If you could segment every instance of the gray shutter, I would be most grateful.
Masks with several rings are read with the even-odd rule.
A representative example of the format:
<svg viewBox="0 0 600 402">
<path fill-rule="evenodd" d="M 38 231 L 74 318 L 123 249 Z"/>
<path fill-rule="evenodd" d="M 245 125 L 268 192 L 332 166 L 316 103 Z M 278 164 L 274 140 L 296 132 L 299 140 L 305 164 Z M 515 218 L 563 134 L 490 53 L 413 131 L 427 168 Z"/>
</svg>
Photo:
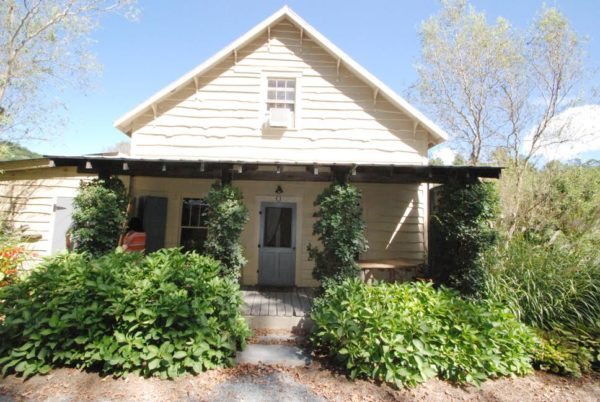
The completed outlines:
<svg viewBox="0 0 600 402">
<path fill-rule="evenodd" d="M 144 229 L 146 233 L 146 253 L 149 253 L 165 247 L 165 239 L 167 216 L 167 205 L 168 199 L 164 197 L 158 197 L 148 196 L 140 198 L 139 209 L 139 215 L 143 222 Z"/>
</svg>

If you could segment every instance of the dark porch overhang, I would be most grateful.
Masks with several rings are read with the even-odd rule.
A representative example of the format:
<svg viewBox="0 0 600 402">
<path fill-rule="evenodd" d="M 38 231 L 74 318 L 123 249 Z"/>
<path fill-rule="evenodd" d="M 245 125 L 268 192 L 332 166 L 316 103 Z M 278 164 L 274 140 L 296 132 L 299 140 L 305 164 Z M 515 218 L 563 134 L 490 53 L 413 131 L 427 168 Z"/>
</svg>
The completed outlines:
<svg viewBox="0 0 600 402">
<path fill-rule="evenodd" d="M 227 181 L 236 180 L 281 181 L 305 181 L 328 182 L 340 175 L 346 175 L 351 182 L 392 183 L 444 183 L 452 179 L 467 180 L 474 180 L 478 178 L 500 178 L 502 167 L 480 166 L 451 166 L 405 165 L 349 164 L 314 163 L 218 161 L 158 159 L 147 159 L 128 157 L 111 157 L 94 155 L 86 156 L 44 156 L 49 159 L 52 165 L 58 167 L 76 167 L 79 173 L 95 174 L 106 177 L 110 175 L 141 176 L 173 178 L 192 178 L 219 179 Z M 293 166 L 294 170 L 285 170 L 289 166 Z M 263 167 L 272 167 L 264 171 Z"/>
</svg>

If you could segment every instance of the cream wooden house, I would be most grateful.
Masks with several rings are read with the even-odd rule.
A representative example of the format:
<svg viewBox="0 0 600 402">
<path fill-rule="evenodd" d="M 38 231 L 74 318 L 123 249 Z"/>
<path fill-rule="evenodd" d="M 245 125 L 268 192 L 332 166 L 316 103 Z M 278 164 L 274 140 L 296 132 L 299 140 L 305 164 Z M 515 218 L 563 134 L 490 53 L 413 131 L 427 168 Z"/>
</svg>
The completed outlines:
<svg viewBox="0 0 600 402">
<path fill-rule="evenodd" d="M 446 133 L 320 34 L 286 6 L 196 68 L 115 121 L 115 126 L 132 139 L 131 155 L 50 156 L 40 160 L 0 164 L 5 173 L 0 178 L 3 207 L 16 225 L 23 225 L 39 240 L 32 246 L 42 256 L 64 249 L 64 234 L 70 218 L 70 203 L 80 180 L 107 174 L 119 174 L 130 190 L 148 232 L 148 248 L 173 247 L 199 248 L 206 233 L 202 218 L 203 200 L 214 180 L 228 180 L 241 189 L 251 217 L 241 237 L 248 261 L 242 272 L 243 285 L 317 286 L 312 276 L 313 263 L 307 260 L 306 244 L 317 242 L 312 233 L 314 200 L 337 174 L 349 174 L 350 179 L 362 192 L 369 250 L 359 257 L 364 260 L 405 259 L 421 263 L 427 257 L 428 183 L 442 181 L 448 174 L 497 175 L 497 171 L 428 166 L 427 149 L 446 140 Z"/>
</svg>

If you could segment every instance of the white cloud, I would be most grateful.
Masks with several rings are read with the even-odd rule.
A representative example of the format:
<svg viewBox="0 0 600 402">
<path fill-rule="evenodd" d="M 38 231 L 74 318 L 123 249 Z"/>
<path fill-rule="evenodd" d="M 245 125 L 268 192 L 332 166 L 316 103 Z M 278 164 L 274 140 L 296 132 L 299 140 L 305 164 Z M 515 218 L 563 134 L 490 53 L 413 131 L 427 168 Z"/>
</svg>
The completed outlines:
<svg viewBox="0 0 600 402">
<path fill-rule="evenodd" d="M 552 119 L 549 124 L 547 134 L 544 142 L 536 154 L 546 160 L 559 160 L 563 161 L 576 158 L 587 152 L 591 152 L 600 150 L 600 105 L 590 104 L 571 108 L 566 110 Z M 528 150 L 531 146 L 531 135 L 524 141 L 524 151 Z M 569 140 L 561 143 L 553 144 L 554 140 L 557 139 Z"/>
<path fill-rule="evenodd" d="M 438 148 L 432 151 L 431 150 L 430 159 L 439 158 L 444 165 L 452 165 L 456 157 L 457 152 L 446 146 L 435 147 Z"/>
</svg>

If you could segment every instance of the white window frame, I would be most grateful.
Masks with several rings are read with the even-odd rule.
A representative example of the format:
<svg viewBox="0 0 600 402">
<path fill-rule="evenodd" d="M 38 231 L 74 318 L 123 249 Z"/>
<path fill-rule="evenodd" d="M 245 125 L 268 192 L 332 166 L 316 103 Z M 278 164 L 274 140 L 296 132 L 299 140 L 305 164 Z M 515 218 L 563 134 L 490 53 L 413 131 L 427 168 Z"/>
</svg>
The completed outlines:
<svg viewBox="0 0 600 402">
<path fill-rule="evenodd" d="M 294 109 L 292 126 L 283 130 L 294 131 L 301 129 L 302 103 L 301 105 L 302 93 L 302 87 L 301 82 L 302 74 L 302 70 L 291 70 L 279 69 L 277 70 L 263 70 L 261 74 L 261 92 L 259 114 L 260 128 L 264 130 L 278 131 L 282 128 L 273 128 L 268 126 L 268 118 L 269 116 L 267 108 L 268 92 L 268 79 L 284 79 L 286 80 L 295 79 L 295 90 Z"/>
</svg>

